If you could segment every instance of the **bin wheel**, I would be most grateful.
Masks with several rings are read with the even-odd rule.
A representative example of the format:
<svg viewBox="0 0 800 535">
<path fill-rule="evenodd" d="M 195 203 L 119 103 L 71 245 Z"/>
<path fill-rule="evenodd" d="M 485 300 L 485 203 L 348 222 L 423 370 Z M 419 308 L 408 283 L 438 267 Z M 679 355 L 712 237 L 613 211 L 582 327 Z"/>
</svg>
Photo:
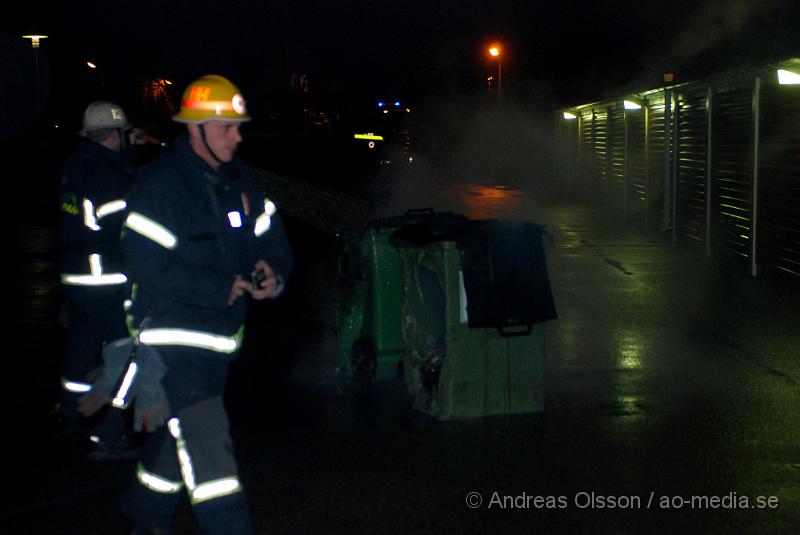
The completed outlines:
<svg viewBox="0 0 800 535">
<path fill-rule="evenodd" d="M 358 386 L 365 387 L 374 382 L 376 374 L 377 358 L 375 350 L 372 343 L 368 340 L 363 338 L 358 338 L 353 344 L 351 351 L 351 368 L 354 381 Z"/>
</svg>

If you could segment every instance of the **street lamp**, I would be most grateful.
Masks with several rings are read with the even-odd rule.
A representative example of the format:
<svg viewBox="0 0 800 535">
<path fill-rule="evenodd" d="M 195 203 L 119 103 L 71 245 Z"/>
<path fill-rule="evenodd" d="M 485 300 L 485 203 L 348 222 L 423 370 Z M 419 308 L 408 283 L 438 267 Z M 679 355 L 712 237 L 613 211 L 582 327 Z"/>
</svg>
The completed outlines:
<svg viewBox="0 0 800 535">
<path fill-rule="evenodd" d="M 38 114 L 41 103 L 40 100 L 40 78 L 39 55 L 40 41 L 49 37 L 47 35 L 37 34 L 22 35 L 22 38 L 31 39 L 31 45 L 34 50 L 35 72 L 35 101 L 36 111 Z"/>
<path fill-rule="evenodd" d="M 40 40 L 48 38 L 48 35 L 34 34 L 30 34 L 28 35 L 23 35 L 21 38 L 30 39 L 32 47 L 38 49 L 40 46 Z"/>
<path fill-rule="evenodd" d="M 502 51 L 500 45 L 496 44 L 492 44 L 488 50 L 489 55 L 494 58 L 497 58 L 498 64 L 498 81 L 497 85 L 498 101 L 498 108 L 501 104 L 502 92 L 502 58 L 501 53 Z"/>
<path fill-rule="evenodd" d="M 86 64 L 90 69 L 99 71 L 98 72 L 100 84 L 100 93 L 102 99 L 104 96 L 104 77 L 102 69 L 99 68 L 98 65 L 91 61 L 86 61 Z"/>
</svg>

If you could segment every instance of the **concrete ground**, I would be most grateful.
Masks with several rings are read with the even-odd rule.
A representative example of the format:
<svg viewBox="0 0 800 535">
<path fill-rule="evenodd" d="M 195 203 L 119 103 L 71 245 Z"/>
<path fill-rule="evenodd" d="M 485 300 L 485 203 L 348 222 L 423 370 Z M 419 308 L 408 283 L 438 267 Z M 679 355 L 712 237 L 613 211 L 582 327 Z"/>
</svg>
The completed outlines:
<svg viewBox="0 0 800 535">
<path fill-rule="evenodd" d="M 546 410 L 541 413 L 439 423 L 413 411 L 402 383 L 380 384 L 370 396 L 335 388 L 335 267 L 330 239 L 301 224 L 288 225 L 300 257 L 292 291 L 283 303 L 257 308 L 252 322 L 270 321 L 273 331 L 252 330 L 245 354 L 231 373 L 229 404 L 241 473 L 259 533 L 291 534 L 298 533 L 795 533 L 800 522 L 800 373 L 797 332 L 800 300 L 794 290 L 741 276 L 735 267 L 706 260 L 699 250 L 614 224 L 593 209 L 561 204 L 543 206 L 522 194 L 508 215 L 546 224 L 553 238 L 547 249 L 549 270 L 559 318 L 546 324 Z M 16 294 L 22 313 L 14 322 L 13 362 L 6 362 L 14 431 L 7 431 L 1 532 L 12 534 L 124 534 L 131 528 L 117 510 L 118 497 L 133 472 L 135 461 L 88 462 L 55 432 L 41 399 L 54 396 L 60 338 L 52 263 L 52 230 L 40 225 L 17 226 L 21 263 Z M 176 516 L 176 533 L 194 533 L 196 526 L 185 503 Z"/>
</svg>

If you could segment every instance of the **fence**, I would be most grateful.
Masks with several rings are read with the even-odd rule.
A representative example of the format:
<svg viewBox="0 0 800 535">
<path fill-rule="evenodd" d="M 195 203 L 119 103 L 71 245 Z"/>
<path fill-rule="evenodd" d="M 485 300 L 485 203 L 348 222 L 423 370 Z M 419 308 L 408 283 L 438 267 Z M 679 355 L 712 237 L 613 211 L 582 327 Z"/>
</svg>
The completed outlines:
<svg viewBox="0 0 800 535">
<path fill-rule="evenodd" d="M 742 260 L 750 274 L 775 273 L 800 286 L 800 58 L 742 73 L 736 73 L 695 82 L 662 87 L 557 111 L 555 133 L 555 183 L 568 197 L 597 204 L 627 223 L 670 233 L 673 240 L 696 244 L 709 256 L 727 255 Z"/>
</svg>

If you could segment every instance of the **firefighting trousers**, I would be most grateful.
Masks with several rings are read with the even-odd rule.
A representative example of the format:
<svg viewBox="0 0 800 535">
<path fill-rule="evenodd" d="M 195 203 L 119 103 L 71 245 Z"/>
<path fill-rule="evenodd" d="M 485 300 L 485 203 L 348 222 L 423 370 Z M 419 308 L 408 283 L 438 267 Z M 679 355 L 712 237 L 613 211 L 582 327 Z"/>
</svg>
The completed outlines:
<svg viewBox="0 0 800 535">
<path fill-rule="evenodd" d="M 165 528 L 170 526 L 181 496 L 187 495 L 202 533 L 208 535 L 249 535 L 254 533 L 245 496 L 238 478 L 223 398 L 229 362 L 209 357 L 206 350 L 181 347 L 161 347 L 160 351 L 168 370 L 162 382 L 171 406 L 171 415 L 165 427 L 160 428 L 148 438 L 136 471 L 136 476 L 123 497 L 122 510 L 139 526 L 151 528 Z"/>
<path fill-rule="evenodd" d="M 102 364 L 102 348 L 105 343 L 127 336 L 123 305 L 127 292 L 127 285 L 87 286 L 64 286 L 67 308 L 67 337 L 62 372 L 61 408 L 63 416 L 68 419 L 82 419 L 77 411 L 78 401 L 90 384 L 90 373 Z M 126 423 L 123 413 L 117 410 L 105 409 L 91 419 L 91 433 L 103 440 L 113 440 L 124 434 Z"/>
</svg>

